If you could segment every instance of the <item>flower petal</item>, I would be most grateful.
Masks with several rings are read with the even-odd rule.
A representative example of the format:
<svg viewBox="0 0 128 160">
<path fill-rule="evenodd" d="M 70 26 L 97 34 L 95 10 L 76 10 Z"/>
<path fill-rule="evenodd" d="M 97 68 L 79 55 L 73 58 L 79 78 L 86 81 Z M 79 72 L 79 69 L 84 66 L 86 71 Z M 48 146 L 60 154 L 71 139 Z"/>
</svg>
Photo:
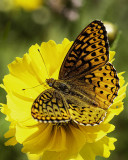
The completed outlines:
<svg viewBox="0 0 128 160">
<path fill-rule="evenodd" d="M 109 54 L 110 52 L 109 57 L 109 62 L 111 62 L 111 63 L 115 60 L 113 58 L 115 55 L 115 51 L 110 51 Z"/>
<path fill-rule="evenodd" d="M 111 124 L 107 123 L 106 125 L 103 121 L 100 125 L 92 126 L 94 127 L 90 126 L 85 127 L 87 126 L 83 127 L 84 126 L 79 126 L 80 129 L 84 134 L 86 138 L 86 143 L 91 143 L 95 142 L 99 140 L 103 137 L 108 133 L 112 132 L 115 128 L 115 126 Z"/>
<path fill-rule="evenodd" d="M 36 126 L 35 131 L 30 128 L 24 128 L 24 131 L 22 128 L 18 128 L 19 130 L 19 136 L 17 136 L 18 140 L 19 141 L 24 145 L 23 151 L 25 152 L 29 152 L 28 151 L 33 154 L 43 152 L 43 150 L 47 150 L 61 152 L 59 151 L 67 150 L 67 154 L 69 151 L 69 154 L 73 153 L 74 154 L 79 151 L 84 144 L 85 143 L 84 139 L 84 134 L 78 129 L 72 126 L 67 126 L 61 127 L 55 126 L 48 124 L 41 124 L 37 127 Z M 20 141 L 21 138 L 22 137 L 23 137 L 22 141 Z M 21 136 L 21 132 L 22 134 L 23 136 Z M 32 135 L 32 130 L 33 132 L 33 134 Z M 40 140 L 40 141 L 37 140 L 41 139 Z M 32 147 L 32 148 L 30 147 L 31 145 Z M 79 140 L 78 138 L 79 136 Z"/>
<path fill-rule="evenodd" d="M 13 146 L 17 144 L 16 138 L 14 137 L 10 138 L 7 142 L 6 140 L 5 145 L 6 146 L 12 145 Z"/>
<path fill-rule="evenodd" d="M 104 137 L 100 140 L 94 143 L 90 143 L 86 144 L 85 145 L 81 151 L 80 153 L 83 158 L 83 159 L 88 160 L 95 160 L 96 155 L 97 156 L 101 156 L 107 158 L 110 156 L 110 150 L 114 150 L 115 149 L 114 142 L 116 142 L 116 139 L 114 138 L 110 138 L 106 136 Z"/>
<path fill-rule="evenodd" d="M 48 68 L 49 70 L 49 74 L 50 78 L 51 76 L 54 72 L 56 72 L 57 69 L 58 71 L 60 67 L 66 54 L 71 46 L 72 42 L 69 42 L 69 40 L 65 38 L 62 43 L 63 44 L 58 44 L 57 46 L 55 42 L 51 40 L 46 43 L 47 42 L 43 42 L 41 45 L 41 53 L 45 63 L 46 63 L 47 70 Z M 58 63 L 55 63 L 56 62 Z"/>
<path fill-rule="evenodd" d="M 24 0 L 20 1 L 22 0 L 14 0 L 14 4 L 16 7 L 20 7 L 27 11 L 35 10 L 41 6 L 42 2 L 42 0 L 30 0 L 32 1 L 28 0 L 29 1 Z"/>
</svg>

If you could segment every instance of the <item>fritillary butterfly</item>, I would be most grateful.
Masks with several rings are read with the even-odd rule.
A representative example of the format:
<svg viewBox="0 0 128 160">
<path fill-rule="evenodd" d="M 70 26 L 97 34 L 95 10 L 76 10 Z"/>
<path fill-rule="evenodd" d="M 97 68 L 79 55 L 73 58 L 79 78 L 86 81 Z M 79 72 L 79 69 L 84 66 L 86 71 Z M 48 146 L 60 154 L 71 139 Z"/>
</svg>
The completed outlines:
<svg viewBox="0 0 128 160">
<path fill-rule="evenodd" d="M 109 47 L 106 29 L 103 23 L 99 20 L 95 20 L 88 25 L 78 36 L 71 47 L 66 56 L 61 66 L 58 79 L 57 81 L 52 78 L 46 80 L 47 83 L 51 88 L 44 91 L 36 98 L 32 106 L 31 113 L 33 118 L 41 122 L 48 123 L 65 123 L 71 121 L 73 121 L 81 125 L 90 126 L 96 125 L 101 123 L 104 119 L 106 115 L 108 109 L 113 102 L 114 99 L 117 95 L 119 88 L 119 79 L 116 71 L 112 64 L 108 62 L 109 58 Z"/>
</svg>

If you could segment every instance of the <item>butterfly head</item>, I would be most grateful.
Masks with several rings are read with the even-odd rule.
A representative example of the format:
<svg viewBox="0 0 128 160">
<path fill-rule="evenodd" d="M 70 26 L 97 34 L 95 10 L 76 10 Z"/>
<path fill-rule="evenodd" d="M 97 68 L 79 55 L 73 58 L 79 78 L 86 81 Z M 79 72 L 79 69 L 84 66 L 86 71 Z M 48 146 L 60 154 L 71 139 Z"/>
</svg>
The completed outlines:
<svg viewBox="0 0 128 160">
<path fill-rule="evenodd" d="M 56 80 L 52 78 L 48 79 L 46 79 L 46 83 L 51 87 L 57 90 L 61 91 L 65 93 L 69 93 L 70 88 L 69 88 L 68 84 L 64 83 L 64 81 L 58 80 Z"/>
<path fill-rule="evenodd" d="M 53 87 L 53 86 L 55 82 L 56 81 L 52 78 L 48 79 L 46 79 L 47 84 L 51 87 Z"/>
</svg>

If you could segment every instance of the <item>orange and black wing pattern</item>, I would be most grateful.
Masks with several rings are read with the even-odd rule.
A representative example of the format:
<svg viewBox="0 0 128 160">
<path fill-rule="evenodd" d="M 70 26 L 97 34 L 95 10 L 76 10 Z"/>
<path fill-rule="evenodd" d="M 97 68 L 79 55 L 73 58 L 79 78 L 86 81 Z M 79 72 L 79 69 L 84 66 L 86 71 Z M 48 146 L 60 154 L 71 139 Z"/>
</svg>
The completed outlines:
<svg viewBox="0 0 128 160">
<path fill-rule="evenodd" d="M 87 74 L 101 67 L 106 64 L 106 63 L 109 59 L 109 47 L 107 37 L 107 33 L 104 24 L 100 21 L 96 20 L 92 22 L 79 34 L 79 35 L 74 42 L 67 54 L 62 64 L 59 75 L 59 79 L 69 79 L 83 74 Z"/>
<path fill-rule="evenodd" d="M 94 71 L 87 75 L 80 77 L 73 82 L 71 82 L 75 84 L 74 85 L 79 82 L 79 89 L 81 86 L 81 91 L 84 90 L 87 92 L 90 97 L 98 103 L 98 107 L 102 108 L 106 110 L 112 104 L 115 97 L 117 96 L 119 88 L 119 79 L 117 75 L 117 73 L 115 69 L 111 63 L 107 62 L 107 64 L 100 68 Z"/>
<path fill-rule="evenodd" d="M 68 122 L 70 119 L 70 115 L 66 105 L 63 100 L 61 96 L 53 89 L 48 89 L 41 93 L 35 100 L 32 106 L 31 110 L 31 114 L 33 118 L 40 122 L 47 123 L 55 123 Z"/>
<path fill-rule="evenodd" d="M 107 112 L 103 109 L 101 108 L 95 108 L 94 106 L 90 105 L 80 106 L 76 104 L 69 104 L 70 108 L 69 110 L 71 117 L 71 118 L 75 123 L 86 126 L 93 126 L 99 124 L 103 121 L 105 117 Z"/>
<path fill-rule="evenodd" d="M 115 97 L 117 96 L 119 88 L 119 79 L 118 77 L 115 69 L 111 63 L 107 62 L 107 64 L 100 68 L 94 71 L 87 75 L 80 77 L 74 81 L 70 82 L 72 83 L 72 86 L 78 86 L 80 92 L 84 94 L 94 101 L 97 105 L 96 106 L 92 104 L 92 105 L 87 104 L 83 105 L 83 104 L 78 106 L 75 104 L 69 104 L 70 108 L 69 110 L 71 115 L 71 118 L 76 122 L 79 124 L 86 125 L 91 125 L 100 124 L 104 119 L 106 115 L 107 111 L 107 110 L 111 105 L 112 104 Z"/>
</svg>

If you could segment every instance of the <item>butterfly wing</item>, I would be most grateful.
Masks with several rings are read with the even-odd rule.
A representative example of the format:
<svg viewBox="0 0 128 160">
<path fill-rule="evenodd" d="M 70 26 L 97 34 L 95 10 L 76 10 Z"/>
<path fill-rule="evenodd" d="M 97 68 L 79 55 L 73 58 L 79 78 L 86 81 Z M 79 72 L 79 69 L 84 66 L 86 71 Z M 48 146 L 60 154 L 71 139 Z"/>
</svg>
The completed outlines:
<svg viewBox="0 0 128 160">
<path fill-rule="evenodd" d="M 106 111 L 110 106 L 113 102 L 114 98 L 117 96 L 119 88 L 119 79 L 118 77 L 115 69 L 111 63 L 107 62 L 107 64 L 100 68 L 94 71 L 87 75 L 82 76 L 74 80 L 70 81 L 71 84 L 75 91 L 78 91 L 90 99 L 91 102 L 92 100 L 92 104 L 86 104 L 85 106 L 81 105 L 77 106 L 77 105 L 71 103 L 69 104 L 70 108 L 70 110 L 71 118 L 75 121 L 81 124 L 86 125 L 91 125 L 98 124 L 103 120 L 106 115 Z M 93 104 L 94 102 L 94 106 Z"/>
<path fill-rule="evenodd" d="M 81 125 L 88 126 L 93 126 L 99 124 L 103 121 L 105 117 L 107 112 L 104 110 L 100 108 L 94 108 L 96 107 L 89 105 L 88 107 L 87 105 L 82 107 L 74 104 L 72 103 L 68 105 L 70 106 L 70 109 L 69 110 L 71 117 L 72 120 L 77 123 Z"/>
<path fill-rule="evenodd" d="M 31 114 L 33 118 L 41 122 L 48 123 L 55 123 L 68 122 L 70 119 L 70 115 L 65 102 L 63 100 L 62 96 L 53 89 L 48 89 L 41 93 L 35 100 L 32 106 L 31 110 Z"/>
<path fill-rule="evenodd" d="M 113 66 L 113 65 L 108 62 L 109 58 L 109 48 L 106 29 L 102 22 L 95 20 L 86 27 L 80 34 L 76 39 L 67 54 L 62 64 L 59 75 L 59 79 L 65 80 L 71 87 L 73 89 L 72 92 L 80 94 L 84 97 L 82 98 L 77 96 L 72 97 L 72 100 L 74 97 L 74 101 L 71 101 L 71 95 L 69 96 L 70 98 L 67 102 L 70 107 L 69 111 L 71 115 L 71 119 L 80 124 L 87 125 L 93 125 L 98 124 L 103 121 L 103 120 L 106 115 L 106 111 L 113 101 L 117 94 L 119 87 L 119 80 L 116 71 Z M 76 101 L 77 103 L 72 103 Z"/>
<path fill-rule="evenodd" d="M 68 52 L 62 64 L 59 75 L 59 79 L 69 79 L 72 77 L 78 76 L 82 74 L 87 74 L 98 68 L 103 67 L 101 66 L 105 65 L 109 58 L 109 47 L 107 37 L 107 33 L 105 27 L 101 21 L 95 20 L 86 27 L 80 34 L 76 39 Z"/>
<path fill-rule="evenodd" d="M 81 92 L 82 92 L 86 91 L 88 94 L 88 96 L 94 100 L 100 105 L 97 106 L 106 110 L 112 104 L 114 99 L 117 95 L 119 88 L 119 79 L 117 75 L 117 73 L 115 69 L 112 64 L 108 62 L 107 64 L 100 68 L 94 71 L 87 75 L 83 76 L 80 77 L 73 82 L 75 86 L 76 83 L 79 83 L 79 85 Z"/>
</svg>

